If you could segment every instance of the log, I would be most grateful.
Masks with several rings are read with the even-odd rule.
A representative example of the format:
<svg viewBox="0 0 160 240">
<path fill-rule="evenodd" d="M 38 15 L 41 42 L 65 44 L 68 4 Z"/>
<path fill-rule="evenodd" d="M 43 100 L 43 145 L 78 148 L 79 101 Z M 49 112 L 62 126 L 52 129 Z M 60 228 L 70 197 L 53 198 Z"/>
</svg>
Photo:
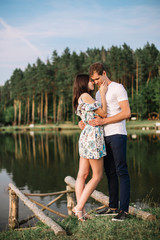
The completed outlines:
<svg viewBox="0 0 160 240">
<path fill-rule="evenodd" d="M 73 190 L 68 184 L 66 187 L 66 191 L 67 190 L 71 192 L 67 193 L 67 203 L 68 215 L 71 216 L 73 215 L 72 210 L 73 209 L 75 204 L 74 199 L 74 193 L 72 192 Z"/>
<path fill-rule="evenodd" d="M 51 205 L 58 200 L 63 196 L 64 196 L 64 194 L 60 194 L 57 198 L 53 199 L 52 201 L 47 204 L 47 206 L 50 206 Z M 42 211 L 45 210 L 43 207 Z"/>
<path fill-rule="evenodd" d="M 63 196 L 65 194 L 62 194 L 60 195 L 56 198 L 54 199 L 45 206 L 49 207 L 51 205 Z M 20 225 L 21 225 L 27 222 L 35 217 L 35 215 L 33 215 L 31 216 L 26 219 L 20 221 L 19 224 Z M 47 209 L 43 208 L 41 210 L 43 211 Z"/>
<path fill-rule="evenodd" d="M 91 195 L 91 197 L 95 199 L 97 201 L 103 204 L 108 207 L 109 205 L 109 197 L 100 192 L 101 191 L 94 190 L 94 191 Z M 75 189 L 75 179 L 73 177 L 69 176 L 67 176 L 64 181 L 68 184 L 67 185 L 71 186 L 72 189 Z"/>
<path fill-rule="evenodd" d="M 55 235 L 64 235 L 66 234 L 65 230 L 61 227 L 55 222 L 44 214 L 40 209 L 25 196 L 24 195 L 22 192 L 11 183 L 9 184 L 9 188 L 13 190 L 15 193 L 23 202 L 31 211 L 33 211 L 37 218 L 45 224 L 47 225 L 54 231 Z"/>
<path fill-rule="evenodd" d="M 156 216 L 148 212 L 143 211 L 139 209 L 135 208 L 131 206 L 129 206 L 129 212 L 130 214 L 135 216 L 141 219 L 146 220 L 156 220 Z"/>
<path fill-rule="evenodd" d="M 104 205 L 101 206 L 96 208 L 95 210 L 100 210 L 104 208 L 106 208 L 106 206 Z"/>
<path fill-rule="evenodd" d="M 39 197 L 37 196 L 43 197 L 48 196 L 52 196 L 62 194 L 64 194 L 69 192 L 71 192 L 67 190 L 63 190 L 65 191 L 61 191 L 52 193 L 40 193 L 42 194 L 38 193 L 40 194 L 32 193 L 34 194 L 30 193 L 26 193 L 23 195 L 28 196 L 32 196 L 33 197 L 34 196 Z M 75 191 L 73 190 L 71 191 L 73 192 Z"/>
<path fill-rule="evenodd" d="M 18 199 L 19 200 L 17 196 L 13 190 L 11 189 L 9 189 L 9 218 L 8 225 L 9 223 L 9 228 L 12 229 L 19 227 L 18 216 L 18 211 L 19 203 Z"/>
<path fill-rule="evenodd" d="M 29 200 L 39 206 L 40 206 L 45 209 L 53 213 L 58 214 L 56 215 L 63 217 L 64 218 L 68 217 L 67 216 L 52 209 L 51 209 L 44 205 L 32 199 L 29 199 Z"/>
<path fill-rule="evenodd" d="M 155 220 L 156 218 L 156 216 L 148 212 L 143 211 L 135 208 L 131 206 L 129 206 L 129 214 L 133 215 L 144 220 Z M 108 207 L 109 205 L 109 197 L 100 192 L 95 190 L 91 195 L 92 198 Z M 73 177 L 69 176 L 67 176 L 64 181 L 65 181 L 67 185 L 71 186 L 71 188 L 75 189 L 75 179 Z"/>
</svg>

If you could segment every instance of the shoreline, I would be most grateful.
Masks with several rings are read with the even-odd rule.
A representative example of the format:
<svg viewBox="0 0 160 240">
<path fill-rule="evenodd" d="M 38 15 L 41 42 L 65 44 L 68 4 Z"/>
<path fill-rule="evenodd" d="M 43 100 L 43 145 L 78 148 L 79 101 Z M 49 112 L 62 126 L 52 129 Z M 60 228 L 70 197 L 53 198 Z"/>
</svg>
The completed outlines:
<svg viewBox="0 0 160 240">
<path fill-rule="evenodd" d="M 81 131 L 78 125 L 74 125 L 73 123 L 69 122 L 70 123 L 66 122 L 65 123 L 55 124 L 36 124 L 24 125 L 8 126 L 4 126 L 0 127 L 0 132 L 4 132 L 21 131 L 25 132 L 30 131 L 54 131 L 71 130 L 69 131 L 76 130 Z M 158 131 L 158 133 L 160 133 L 160 129 L 156 128 L 156 123 L 160 123 L 160 121 L 145 120 L 139 121 L 141 120 L 137 120 L 133 121 L 127 121 L 126 124 L 127 131 L 138 130 L 146 132 L 154 131 Z"/>
</svg>

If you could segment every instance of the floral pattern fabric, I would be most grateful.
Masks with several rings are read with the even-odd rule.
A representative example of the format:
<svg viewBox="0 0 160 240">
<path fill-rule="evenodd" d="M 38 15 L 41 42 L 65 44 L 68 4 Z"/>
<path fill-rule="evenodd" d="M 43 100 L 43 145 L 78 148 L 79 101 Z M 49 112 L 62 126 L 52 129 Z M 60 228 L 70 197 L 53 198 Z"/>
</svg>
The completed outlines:
<svg viewBox="0 0 160 240">
<path fill-rule="evenodd" d="M 94 119 L 96 115 L 99 116 L 93 111 L 101 107 L 101 104 L 96 101 L 92 104 L 88 104 L 83 101 L 81 97 L 77 108 L 76 114 L 81 117 L 81 118 L 86 125 L 85 126 L 80 135 L 79 142 L 79 155 L 84 158 L 89 159 L 99 159 L 104 156 L 106 155 L 106 151 L 104 139 L 103 128 L 102 126 L 98 126 L 94 127 L 89 125 L 88 122 L 89 120 Z"/>
</svg>

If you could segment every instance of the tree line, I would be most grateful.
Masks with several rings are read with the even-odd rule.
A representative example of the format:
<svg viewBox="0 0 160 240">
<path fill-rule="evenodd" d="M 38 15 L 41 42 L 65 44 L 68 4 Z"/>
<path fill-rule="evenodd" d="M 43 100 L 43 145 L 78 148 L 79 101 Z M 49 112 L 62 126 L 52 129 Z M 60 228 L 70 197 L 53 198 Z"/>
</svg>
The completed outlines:
<svg viewBox="0 0 160 240">
<path fill-rule="evenodd" d="M 129 100 L 131 108 L 131 112 L 136 114 L 141 119 L 147 119 L 149 113 L 154 112 L 160 113 L 160 53 L 154 44 L 147 43 L 143 48 L 139 48 L 134 51 L 125 43 L 121 46 L 113 46 L 106 50 L 102 45 L 101 49 L 98 48 L 88 49 L 84 52 L 81 51 L 78 55 L 74 50 L 71 54 L 69 47 L 68 46 L 60 56 L 55 49 L 53 52 L 51 58 L 44 62 L 38 58 L 34 65 L 29 64 L 24 71 L 18 68 L 14 70 L 9 80 L 6 81 L 4 85 L 0 87 L 0 123 L 18 125 L 16 124 L 45 123 L 56 123 L 68 121 L 75 123 L 78 121 L 72 107 L 73 82 L 77 73 L 88 73 L 89 67 L 93 62 L 102 62 L 106 68 L 107 74 L 111 80 L 122 83 L 128 92 Z"/>
</svg>

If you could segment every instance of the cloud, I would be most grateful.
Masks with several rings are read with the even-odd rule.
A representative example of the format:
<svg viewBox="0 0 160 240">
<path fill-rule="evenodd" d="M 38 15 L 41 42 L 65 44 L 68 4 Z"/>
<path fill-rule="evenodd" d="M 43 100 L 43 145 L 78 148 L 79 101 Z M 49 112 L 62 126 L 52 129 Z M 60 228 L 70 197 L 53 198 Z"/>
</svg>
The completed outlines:
<svg viewBox="0 0 160 240">
<path fill-rule="evenodd" d="M 105 38 L 107 42 L 109 38 L 112 42 L 116 36 L 117 44 L 120 38 L 125 41 L 124 37 L 127 37 L 126 41 L 132 38 L 136 39 L 145 38 L 147 43 L 148 38 L 154 38 L 154 36 L 158 37 L 160 34 L 159 30 L 160 24 L 160 16 L 159 18 L 160 7 L 142 6 L 135 6 L 124 8 L 120 8 L 113 10 L 107 11 L 106 7 L 105 9 L 96 6 L 96 12 L 94 7 L 92 5 L 90 10 L 82 8 L 72 8 L 60 9 L 60 6 L 56 5 L 56 9 L 48 14 L 36 19 L 25 26 L 26 32 L 26 37 L 32 38 L 39 41 L 47 39 L 52 39 L 53 41 L 58 38 L 60 39 L 64 39 L 64 46 L 65 44 L 65 38 L 69 38 L 75 40 L 80 38 L 85 39 L 93 39 L 98 41 L 102 38 Z"/>
<path fill-rule="evenodd" d="M 10 68 L 15 69 L 15 66 L 23 66 L 23 70 L 28 63 L 34 63 L 39 56 L 44 62 L 54 49 L 55 49 L 61 52 L 68 46 L 71 50 L 84 51 L 88 48 L 105 46 L 107 49 L 113 45 L 122 45 L 125 41 L 132 48 L 143 47 L 148 41 L 155 44 L 157 48 L 160 48 L 159 40 L 160 38 L 160 18 L 159 14 L 160 10 L 160 6 L 133 6 L 114 8 L 109 9 L 104 5 L 100 5 L 98 1 L 95 1 L 86 8 L 86 2 L 81 3 L 76 1 L 73 5 L 69 4 L 63 5 L 57 3 L 52 5 L 51 9 L 46 13 L 41 14 L 28 19 L 27 23 L 21 22 L 14 23 L 14 28 L 3 19 L 0 19 L 0 66 L 3 72 L 3 68 L 9 64 Z"/>
<path fill-rule="evenodd" d="M 12 69 L 20 67 L 24 68 L 27 63 L 27 62 L 34 61 L 40 56 L 42 56 L 42 55 L 41 51 L 26 38 L 24 31 L 19 30 L 18 28 L 14 28 L 6 23 L 3 19 L 0 19 L 0 24 L 2 28 L 0 30 L 0 68 L 3 70 L 0 72 L 4 71 L 6 72 L 7 65 L 10 73 Z"/>
<path fill-rule="evenodd" d="M 19 40 L 24 43 L 37 54 L 41 54 L 40 50 L 35 46 L 27 39 L 24 37 L 25 33 L 21 31 L 19 31 L 19 30 L 8 25 L 4 20 L 0 18 L 0 24 L 5 28 L 5 32 L 3 31 L 2 33 L 4 34 L 6 31 L 6 36 L 5 36 L 9 41 L 13 41 L 18 40 L 19 42 Z"/>
<path fill-rule="evenodd" d="M 18 28 L 14 28 L 6 23 L 3 19 L 0 18 L 0 26 L 1 24 L 0 33 L 0 63 L 1 79 L 0 85 L 4 83 L 7 79 L 4 78 L 9 78 L 9 76 L 13 71 L 16 68 L 20 68 L 24 69 L 28 62 L 34 62 L 37 58 L 42 56 L 42 52 L 33 44 L 26 38 L 26 34 L 25 31 L 19 30 Z M 8 75 L 7 72 L 7 68 L 8 70 Z"/>
</svg>

